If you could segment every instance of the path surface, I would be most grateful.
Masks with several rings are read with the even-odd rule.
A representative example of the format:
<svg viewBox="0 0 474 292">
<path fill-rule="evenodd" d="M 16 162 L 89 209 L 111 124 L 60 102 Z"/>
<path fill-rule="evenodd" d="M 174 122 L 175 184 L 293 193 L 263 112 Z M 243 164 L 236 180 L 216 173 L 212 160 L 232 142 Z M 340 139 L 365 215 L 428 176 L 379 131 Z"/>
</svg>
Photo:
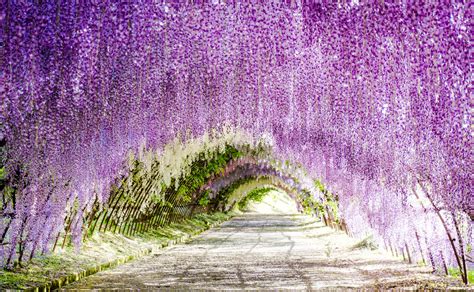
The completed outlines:
<svg viewBox="0 0 474 292">
<path fill-rule="evenodd" d="M 150 256 L 86 278 L 67 287 L 69 289 L 130 289 L 157 288 L 184 289 L 213 289 L 217 290 L 230 289 L 310 289 L 342 287 L 391 287 L 403 285 L 420 285 L 426 281 L 448 281 L 430 274 L 426 269 L 404 263 L 380 251 L 370 251 L 366 249 L 353 249 L 355 241 L 341 232 L 337 232 L 310 218 L 302 215 L 246 214 L 226 222 L 219 227 L 205 232 L 191 242 L 162 250 Z"/>
</svg>

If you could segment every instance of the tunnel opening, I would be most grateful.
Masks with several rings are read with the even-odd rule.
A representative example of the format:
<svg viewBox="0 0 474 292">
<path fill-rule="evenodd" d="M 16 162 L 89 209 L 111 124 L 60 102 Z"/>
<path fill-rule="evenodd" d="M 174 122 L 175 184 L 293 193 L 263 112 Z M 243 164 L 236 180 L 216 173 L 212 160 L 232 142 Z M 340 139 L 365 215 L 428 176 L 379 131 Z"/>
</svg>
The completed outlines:
<svg viewBox="0 0 474 292">
<path fill-rule="evenodd" d="M 247 213 L 270 214 L 281 214 L 283 215 L 296 214 L 300 213 L 300 209 L 296 201 L 292 198 L 283 190 L 273 187 L 262 187 L 251 190 L 238 204 L 239 210 Z"/>
</svg>

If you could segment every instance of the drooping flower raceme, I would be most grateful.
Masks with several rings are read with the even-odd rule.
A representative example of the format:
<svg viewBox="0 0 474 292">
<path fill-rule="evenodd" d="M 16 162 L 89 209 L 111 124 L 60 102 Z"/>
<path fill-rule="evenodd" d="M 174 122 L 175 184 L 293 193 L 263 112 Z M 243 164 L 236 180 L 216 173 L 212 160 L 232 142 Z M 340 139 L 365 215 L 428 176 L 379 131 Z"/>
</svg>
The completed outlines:
<svg viewBox="0 0 474 292">
<path fill-rule="evenodd" d="M 3 81 L 0 137 L 6 144 L 6 179 L 16 191 L 14 200 L 9 187 L 3 189 L 0 232 L 13 245 L 28 233 L 34 244 L 46 248 L 62 226 L 67 210 L 77 201 L 85 212 L 95 199 L 105 203 L 114 180 L 127 172 L 126 161 L 130 151 L 137 154 L 143 148 L 162 151 L 165 145 L 179 135 L 185 140 L 211 133 L 225 124 L 242 128 L 255 137 L 272 137 L 276 158 L 301 164 L 310 177 L 321 179 L 331 191 L 339 196 L 342 214 L 351 227 L 374 231 L 384 240 L 404 244 L 415 234 L 423 251 L 437 259 L 441 251 L 451 264 L 455 260 L 447 238 L 438 236 L 441 229 L 457 238 L 457 254 L 465 254 L 472 239 L 473 195 L 472 162 L 472 110 L 469 99 L 469 4 L 332 4 L 221 4 L 183 5 L 164 3 L 142 4 L 113 2 L 94 4 L 40 2 L 7 3 L 1 10 L 2 40 L 5 49 L 2 59 Z M 1 255 L 4 263 L 15 249 L 1 246 Z"/>
</svg>

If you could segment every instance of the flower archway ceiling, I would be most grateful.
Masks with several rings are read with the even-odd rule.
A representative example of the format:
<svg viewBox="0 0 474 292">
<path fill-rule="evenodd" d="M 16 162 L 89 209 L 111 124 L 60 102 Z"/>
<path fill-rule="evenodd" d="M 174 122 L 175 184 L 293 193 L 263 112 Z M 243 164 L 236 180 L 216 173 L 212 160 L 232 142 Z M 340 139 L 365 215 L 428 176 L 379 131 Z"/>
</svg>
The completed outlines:
<svg viewBox="0 0 474 292">
<path fill-rule="evenodd" d="M 1 17 L 3 51 L 0 137 L 5 145 L 6 174 L 20 192 L 15 208 L 4 199 L 2 214 L 12 213 L 17 231 L 36 216 L 64 217 L 64 212 L 56 209 L 73 195 L 82 205 L 98 197 L 105 202 L 113 180 L 123 173 L 128 151 L 138 152 L 142 147 L 159 150 L 175 137 L 198 137 L 226 125 L 243 129 L 254 137 L 271 136 L 277 156 L 302 164 L 311 177 L 320 179 L 339 196 L 343 216 L 355 226 L 362 222 L 386 238 L 410 238 L 414 232 L 436 234 L 436 230 L 422 229 L 429 210 L 414 201 L 428 197 L 434 207 L 454 216 L 473 216 L 473 138 L 469 41 L 470 35 L 468 4 L 457 1 L 435 5 L 377 4 L 318 4 L 314 2 L 253 4 L 241 3 L 181 5 L 158 1 L 153 3 L 103 1 L 96 5 L 81 3 L 44 1 L 40 2 L 2 2 Z M 472 226 L 459 232 L 465 240 L 472 240 Z M 446 241 L 439 242 L 439 249 L 446 250 Z"/>
</svg>

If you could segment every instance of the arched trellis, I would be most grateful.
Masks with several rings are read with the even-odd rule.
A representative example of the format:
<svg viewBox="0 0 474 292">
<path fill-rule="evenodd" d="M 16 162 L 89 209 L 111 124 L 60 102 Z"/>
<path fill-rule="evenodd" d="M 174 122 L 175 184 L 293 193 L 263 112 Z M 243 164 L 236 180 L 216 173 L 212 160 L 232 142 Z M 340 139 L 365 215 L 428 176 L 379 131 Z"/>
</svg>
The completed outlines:
<svg viewBox="0 0 474 292">
<path fill-rule="evenodd" d="M 180 179 L 177 189 L 173 178 L 169 187 L 156 185 L 162 183 L 160 179 L 159 163 L 155 162 L 148 171 L 138 174 L 141 167 L 138 163 L 132 174 L 131 184 L 124 183 L 114 190 L 105 208 L 98 210 L 93 210 L 88 218 L 89 223 L 83 228 L 90 234 L 96 231 L 109 231 L 132 235 L 186 218 L 198 212 L 196 209 L 199 198 L 199 194 L 196 187 L 204 183 L 202 176 L 210 176 L 213 172 L 202 171 L 210 164 L 217 163 L 219 167 L 223 167 L 227 163 L 237 158 L 241 153 L 229 145 L 228 150 L 218 157 L 207 158 L 202 153 L 191 165 L 191 173 Z M 196 176 L 195 173 L 201 173 L 201 177 Z M 192 193 L 184 193 L 184 189 Z"/>
<path fill-rule="evenodd" d="M 260 177 L 256 177 L 249 181 L 245 182 L 241 184 L 230 193 L 227 199 L 227 203 L 226 207 L 229 209 L 236 205 L 247 197 L 249 193 L 256 189 L 266 188 L 270 188 L 275 189 L 281 191 L 285 193 L 293 200 L 294 200 L 299 211 L 302 211 L 303 209 L 300 196 L 295 193 L 296 190 L 279 178 L 274 176 L 262 176 Z"/>
<path fill-rule="evenodd" d="M 190 166 L 190 173 L 180 179 L 178 184 L 173 178 L 169 187 L 161 186 L 157 194 L 157 184 L 162 183 L 160 179 L 159 163 L 155 162 L 147 169 L 137 160 L 127 179 L 122 179 L 120 184 L 113 188 L 108 200 L 105 204 L 99 204 L 97 199 L 89 211 L 82 210 L 83 220 L 81 229 L 84 236 L 91 235 L 95 232 L 104 232 L 108 231 L 131 236 L 175 222 L 188 218 L 199 213 L 219 211 L 228 211 L 230 206 L 228 201 L 229 187 L 234 187 L 246 182 L 270 177 L 275 186 L 288 192 L 300 204 L 301 199 L 296 194 L 303 188 L 299 184 L 297 179 L 288 172 L 277 169 L 276 163 L 266 159 L 262 160 L 251 151 L 246 151 L 246 155 L 232 146 L 228 145 L 223 153 L 216 156 L 201 154 Z M 65 220 L 65 227 L 63 233 L 57 236 L 54 247 L 66 245 L 71 239 L 71 232 L 77 227 L 78 221 L 73 219 L 80 210 L 71 209 Z M 210 199 L 208 203 L 204 204 L 200 201 L 206 196 Z M 308 191 L 303 194 L 316 196 Z"/>
<path fill-rule="evenodd" d="M 164 190 L 163 201 L 158 201 L 145 208 L 141 206 L 149 200 L 151 185 L 154 181 L 139 180 L 132 185 L 131 189 L 134 195 L 134 199 L 129 201 L 123 199 L 127 191 L 125 187 L 119 188 L 109 201 L 110 208 L 101 211 L 102 215 L 94 212 L 87 216 L 89 223 L 84 228 L 91 234 L 96 231 L 109 231 L 122 233 L 126 235 L 132 235 L 187 218 L 201 212 L 228 211 L 230 205 L 225 196 L 229 194 L 226 189 L 230 186 L 241 184 L 248 181 L 264 178 L 272 178 L 276 186 L 292 194 L 295 199 L 296 188 L 291 189 L 294 183 L 290 177 L 278 177 L 277 170 L 270 166 L 259 166 L 250 162 L 244 162 L 232 171 L 210 180 L 206 183 L 216 183 L 216 181 L 225 180 L 226 184 L 220 185 L 215 196 L 211 198 L 211 202 L 205 205 L 200 204 L 200 200 L 208 193 L 206 188 L 199 189 L 189 196 L 183 196 L 179 188 L 168 188 Z M 195 178 L 191 176 L 183 180 L 180 186 L 189 186 L 194 182 Z M 157 179 L 154 171 L 150 178 Z M 198 162 L 194 167 L 199 167 Z"/>
</svg>

